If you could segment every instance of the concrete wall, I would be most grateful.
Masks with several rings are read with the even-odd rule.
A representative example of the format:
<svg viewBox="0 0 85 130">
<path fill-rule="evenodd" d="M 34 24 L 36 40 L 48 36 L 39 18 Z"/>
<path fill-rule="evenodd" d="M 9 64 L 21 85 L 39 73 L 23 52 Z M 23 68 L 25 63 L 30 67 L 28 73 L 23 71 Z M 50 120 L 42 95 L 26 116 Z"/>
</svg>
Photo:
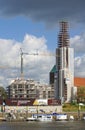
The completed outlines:
<svg viewBox="0 0 85 130">
<path fill-rule="evenodd" d="M 40 113 L 44 113 L 42 112 L 47 113 L 51 113 L 58 112 L 58 113 L 62 112 L 62 106 L 61 105 L 59 106 L 5 106 L 5 112 L 9 112 L 18 113 L 16 112 L 21 113 L 26 113 L 24 112 L 33 113 L 38 113 L 36 112 Z"/>
</svg>

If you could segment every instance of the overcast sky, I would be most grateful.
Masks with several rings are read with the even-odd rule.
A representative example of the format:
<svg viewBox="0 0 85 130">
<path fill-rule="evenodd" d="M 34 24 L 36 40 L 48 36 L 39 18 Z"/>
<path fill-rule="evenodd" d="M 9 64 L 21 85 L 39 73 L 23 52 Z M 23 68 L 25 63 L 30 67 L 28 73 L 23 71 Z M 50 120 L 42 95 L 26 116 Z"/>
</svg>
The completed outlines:
<svg viewBox="0 0 85 130">
<path fill-rule="evenodd" d="M 58 41 L 57 40 L 59 29 L 59 22 L 63 20 L 67 21 L 69 24 L 70 46 L 74 48 L 75 54 L 75 76 L 80 77 L 85 77 L 85 24 L 85 0 L 0 0 L 0 85 L 6 86 L 9 85 L 10 81 L 15 78 L 20 77 L 20 48 L 22 48 L 23 52 L 30 53 L 28 54 L 33 54 L 38 52 L 40 54 L 41 52 L 48 53 L 55 53 L 55 50 L 57 46 Z M 55 58 L 54 56 L 36 55 L 25 55 L 23 56 L 24 60 L 24 77 L 27 78 L 31 78 L 41 82 L 48 83 L 49 81 L 49 72 L 55 63 Z"/>
</svg>

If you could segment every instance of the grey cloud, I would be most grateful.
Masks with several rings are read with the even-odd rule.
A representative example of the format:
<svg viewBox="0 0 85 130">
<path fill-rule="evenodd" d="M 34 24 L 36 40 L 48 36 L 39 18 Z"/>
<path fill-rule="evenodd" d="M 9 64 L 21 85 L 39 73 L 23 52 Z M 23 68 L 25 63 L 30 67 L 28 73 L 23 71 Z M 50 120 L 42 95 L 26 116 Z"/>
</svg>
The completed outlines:
<svg viewBox="0 0 85 130">
<path fill-rule="evenodd" d="M 37 21 L 42 21 L 46 23 L 46 24 L 49 23 L 54 24 L 58 21 L 64 19 L 77 22 L 81 22 L 85 21 L 85 1 L 83 0 L 0 0 L 0 15 L 3 16 L 7 16 L 5 17 L 13 16 L 11 17 L 21 15 L 26 16 L 31 19 Z"/>
</svg>

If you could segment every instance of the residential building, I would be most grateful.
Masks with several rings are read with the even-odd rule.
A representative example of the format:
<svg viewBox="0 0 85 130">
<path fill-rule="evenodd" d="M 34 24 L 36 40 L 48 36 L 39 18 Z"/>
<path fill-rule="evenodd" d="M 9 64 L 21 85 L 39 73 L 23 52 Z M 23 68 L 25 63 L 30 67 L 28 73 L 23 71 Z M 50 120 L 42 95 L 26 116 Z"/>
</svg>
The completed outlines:
<svg viewBox="0 0 85 130">
<path fill-rule="evenodd" d="M 7 88 L 7 90 L 8 98 L 13 99 L 43 99 L 54 98 L 54 89 L 49 86 L 45 84 L 40 84 L 40 83 L 35 81 L 31 79 L 26 80 L 24 79 L 15 79 Z"/>
</svg>

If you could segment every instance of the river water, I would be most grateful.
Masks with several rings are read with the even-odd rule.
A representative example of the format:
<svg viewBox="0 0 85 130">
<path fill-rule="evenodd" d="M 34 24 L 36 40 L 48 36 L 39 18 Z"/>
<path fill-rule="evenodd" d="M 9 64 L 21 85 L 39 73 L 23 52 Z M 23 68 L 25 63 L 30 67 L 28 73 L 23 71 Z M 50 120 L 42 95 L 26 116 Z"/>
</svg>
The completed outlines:
<svg viewBox="0 0 85 130">
<path fill-rule="evenodd" d="M 0 122 L 0 130 L 85 130 L 85 121 L 57 121 L 55 122 Z"/>
</svg>

